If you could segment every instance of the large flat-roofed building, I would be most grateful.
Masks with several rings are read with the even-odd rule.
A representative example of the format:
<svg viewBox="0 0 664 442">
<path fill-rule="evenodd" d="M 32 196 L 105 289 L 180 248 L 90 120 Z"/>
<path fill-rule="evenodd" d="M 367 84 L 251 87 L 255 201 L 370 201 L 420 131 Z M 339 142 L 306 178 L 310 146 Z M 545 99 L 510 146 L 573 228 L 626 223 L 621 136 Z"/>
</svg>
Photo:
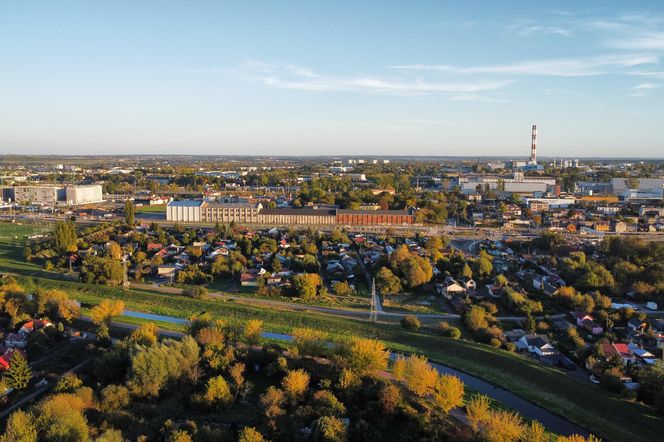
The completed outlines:
<svg viewBox="0 0 664 442">
<path fill-rule="evenodd" d="M 199 200 L 171 201 L 167 206 L 167 220 L 177 222 L 229 223 L 233 222 L 243 224 L 259 224 L 279 226 L 294 225 L 396 225 L 413 224 L 415 215 L 406 210 L 344 210 L 333 207 L 323 206 L 296 208 L 265 208 L 259 203 L 255 204 L 243 203 L 218 203 Z"/>
<path fill-rule="evenodd" d="M 22 186 L 17 186 L 13 187 L 13 200 L 20 204 L 34 204 L 55 206 L 56 205 L 78 205 L 96 203 L 103 201 L 102 192 L 102 186 L 98 184 L 90 185 L 68 185 L 64 186 L 48 185 Z"/>
<path fill-rule="evenodd" d="M 543 177 L 525 177 L 521 172 L 516 172 L 513 177 L 506 177 L 481 175 L 461 176 L 452 183 L 453 186 L 458 186 L 464 194 L 476 193 L 478 188 L 488 188 L 492 190 L 510 193 L 530 194 L 539 193 L 544 193 L 555 187 L 556 183 L 555 178 Z"/>
<path fill-rule="evenodd" d="M 336 209 L 318 209 L 306 207 L 300 209 L 290 208 L 268 209 L 262 209 L 259 214 L 258 218 L 260 224 L 281 225 L 334 225 L 336 222 Z"/>
<path fill-rule="evenodd" d="M 63 191 L 60 186 L 14 186 L 14 194 L 15 202 L 22 204 L 34 204 L 55 206 L 58 201 L 58 193 Z"/>
<path fill-rule="evenodd" d="M 621 199 L 626 201 L 642 199 L 664 199 L 664 178 L 612 178 L 611 183 L 613 194 L 619 196 Z"/>
<path fill-rule="evenodd" d="M 168 221 L 183 222 L 202 222 L 202 208 L 205 202 L 201 200 L 183 200 L 181 201 L 172 201 L 167 204 L 166 211 L 166 218 Z"/>
<path fill-rule="evenodd" d="M 395 225 L 412 224 L 414 221 L 414 217 L 409 211 L 405 210 L 350 210 L 338 209 L 336 215 L 336 220 L 337 224 L 348 225 Z"/>
<path fill-rule="evenodd" d="M 259 211 L 263 208 L 260 203 L 255 204 L 245 203 L 222 203 L 206 202 L 201 208 L 201 216 L 203 221 L 214 223 L 218 222 L 225 223 L 233 222 L 238 223 L 259 223 Z"/>
<path fill-rule="evenodd" d="M 98 203 L 103 201 L 102 192 L 102 185 L 69 185 L 65 187 L 65 203 L 68 205 L 74 205 Z"/>
</svg>

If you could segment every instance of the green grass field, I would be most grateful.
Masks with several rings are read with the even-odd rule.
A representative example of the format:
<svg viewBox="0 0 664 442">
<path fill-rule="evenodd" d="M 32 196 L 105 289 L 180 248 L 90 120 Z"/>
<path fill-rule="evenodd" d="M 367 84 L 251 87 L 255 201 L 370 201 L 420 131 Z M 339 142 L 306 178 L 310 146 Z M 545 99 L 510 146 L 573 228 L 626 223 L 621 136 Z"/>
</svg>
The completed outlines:
<svg viewBox="0 0 664 442">
<path fill-rule="evenodd" d="M 143 206 L 139 206 L 135 208 L 136 213 L 165 213 L 166 211 L 166 205 L 145 205 Z"/>
<path fill-rule="evenodd" d="M 18 279 L 28 289 L 58 287 L 69 292 L 71 297 L 81 301 L 85 310 L 98 303 L 104 298 L 122 299 L 128 309 L 183 318 L 206 312 L 233 322 L 257 318 L 263 320 L 265 331 L 287 333 L 296 327 L 311 327 L 327 331 L 333 340 L 342 340 L 352 336 L 360 336 L 381 339 L 391 350 L 424 354 L 431 359 L 482 378 L 556 413 L 599 435 L 605 440 L 617 440 L 646 441 L 659 439 L 659 429 L 664 423 L 664 418 L 649 407 L 625 401 L 595 386 L 577 380 L 535 361 L 469 341 L 456 341 L 440 337 L 426 331 L 407 331 L 396 325 L 372 323 L 320 314 L 310 311 L 303 305 L 300 311 L 261 308 L 235 301 L 201 300 L 147 290 L 130 290 L 125 292 L 117 288 L 62 281 L 36 276 L 37 266 L 22 262 L 21 245 L 11 232 L 2 236 L 6 228 L 3 224 L 0 233 L 0 271 L 8 271 L 20 274 Z M 159 324 L 162 328 L 171 329 L 180 328 L 169 324 Z M 26 234 L 29 228 L 23 227 Z"/>
</svg>

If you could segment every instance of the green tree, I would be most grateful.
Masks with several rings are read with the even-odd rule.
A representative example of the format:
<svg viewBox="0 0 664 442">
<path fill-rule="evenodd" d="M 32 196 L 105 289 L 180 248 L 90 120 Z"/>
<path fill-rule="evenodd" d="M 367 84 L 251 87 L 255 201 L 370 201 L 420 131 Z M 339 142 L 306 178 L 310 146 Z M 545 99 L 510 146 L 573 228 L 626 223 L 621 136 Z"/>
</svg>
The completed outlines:
<svg viewBox="0 0 664 442">
<path fill-rule="evenodd" d="M 309 387 L 310 377 L 308 373 L 300 368 L 296 370 L 290 370 L 282 380 L 282 387 L 285 393 L 293 400 L 299 399 L 305 394 Z"/>
<path fill-rule="evenodd" d="M 133 227 L 135 224 L 135 206 L 133 202 L 129 200 L 126 200 L 124 206 L 125 217 L 125 221 L 127 225 Z"/>
<path fill-rule="evenodd" d="M 129 390 L 123 385 L 118 385 L 112 384 L 103 388 L 101 392 L 99 404 L 102 411 L 107 412 L 118 411 L 124 409 L 130 402 Z"/>
<path fill-rule="evenodd" d="M 17 351 L 12 354 L 9 370 L 5 373 L 5 378 L 9 387 L 19 390 L 23 389 L 27 387 L 32 377 L 32 372 L 27 360 L 20 351 Z"/>
<path fill-rule="evenodd" d="M 85 402 L 79 397 L 69 394 L 61 394 L 50 396 L 40 402 L 35 413 L 38 417 L 37 421 L 40 434 L 39 440 L 54 442 L 84 442 L 89 440 L 89 432 L 87 421 L 82 412 L 86 407 Z"/>
<path fill-rule="evenodd" d="M 401 291 L 401 282 L 399 278 L 393 274 L 393 272 L 388 267 L 383 267 L 377 272 L 375 280 L 377 289 L 379 293 L 383 295 L 396 294 Z"/>
<path fill-rule="evenodd" d="M 261 338 L 263 321 L 257 319 L 253 319 L 246 322 L 243 331 L 243 339 L 246 344 L 252 346 L 259 345 Z"/>
<path fill-rule="evenodd" d="M 435 405 L 441 408 L 443 412 L 448 413 L 453 408 L 461 406 L 464 400 L 464 384 L 458 377 L 451 375 L 439 375 L 433 389 L 433 401 Z"/>
<path fill-rule="evenodd" d="M 76 251 L 78 242 L 75 225 L 71 220 L 66 221 L 57 221 L 55 225 L 55 248 L 61 253 L 70 253 Z"/>
<path fill-rule="evenodd" d="M 473 305 L 466 312 L 464 317 L 464 321 L 467 327 L 473 331 L 479 331 L 477 330 L 488 328 L 489 322 L 488 314 L 485 309 L 479 306 Z"/>
<path fill-rule="evenodd" d="M 347 440 L 348 436 L 346 427 L 341 419 L 333 416 L 323 416 L 316 420 L 314 424 L 314 431 L 313 433 L 315 441 L 336 442 L 342 442 Z"/>
<path fill-rule="evenodd" d="M 318 356 L 326 354 L 326 344 L 328 336 L 328 333 L 324 331 L 307 328 L 296 328 L 291 333 L 297 351 L 300 355 L 307 356 Z"/>
<path fill-rule="evenodd" d="M 468 264 L 464 262 L 464 265 L 462 270 L 461 275 L 463 278 L 472 279 L 473 275 L 473 272 L 471 268 Z"/>
<path fill-rule="evenodd" d="M 347 281 L 342 281 L 335 284 L 334 283 L 333 289 L 334 293 L 339 296 L 348 296 L 352 294 L 352 290 L 350 285 Z"/>
<path fill-rule="evenodd" d="M 103 299 L 100 304 L 92 308 L 90 315 L 92 321 L 98 328 L 98 338 L 103 339 L 109 337 L 109 328 L 113 318 L 121 315 L 124 310 L 124 302 L 120 300 Z"/>
<path fill-rule="evenodd" d="M 296 275 L 293 279 L 293 284 L 296 291 L 297 295 L 303 299 L 307 300 L 311 300 L 316 298 L 317 292 L 319 287 L 322 286 L 322 281 L 320 277 L 317 273 L 304 273 L 306 274 Z"/>
<path fill-rule="evenodd" d="M 8 418 L 4 434 L 0 438 L 0 442 L 37 442 L 38 438 L 38 433 L 36 424 L 36 420 L 32 414 L 21 410 L 19 410 L 12 413 Z"/>
<path fill-rule="evenodd" d="M 238 442 L 264 442 L 265 440 L 262 434 L 252 427 L 245 427 L 240 433 L 238 438 Z"/>
<path fill-rule="evenodd" d="M 389 352 L 381 341 L 370 339 L 354 337 L 349 342 L 344 350 L 344 359 L 349 368 L 361 376 L 374 374 L 377 371 L 386 369 L 388 362 Z"/>
<path fill-rule="evenodd" d="M 55 393 L 63 393 L 72 392 L 81 387 L 83 383 L 81 379 L 73 373 L 69 373 L 60 378 L 57 383 L 54 389 Z"/>
<path fill-rule="evenodd" d="M 233 400 L 233 396 L 225 379 L 221 376 L 216 376 L 209 379 L 204 397 L 208 405 L 215 406 L 225 407 L 231 404 Z"/>
</svg>

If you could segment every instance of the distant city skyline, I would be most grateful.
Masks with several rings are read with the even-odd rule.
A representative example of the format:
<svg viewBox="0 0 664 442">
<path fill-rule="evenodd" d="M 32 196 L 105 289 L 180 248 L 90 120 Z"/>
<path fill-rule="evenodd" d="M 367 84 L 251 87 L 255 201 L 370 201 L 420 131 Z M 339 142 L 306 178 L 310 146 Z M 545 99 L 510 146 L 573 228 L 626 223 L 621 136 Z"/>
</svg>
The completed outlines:
<svg viewBox="0 0 664 442">
<path fill-rule="evenodd" d="M 213 1 L 15 2 L 0 0 L 0 154 L 172 154 L 290 156 L 507 156 L 529 158 L 531 124 L 538 125 L 538 158 L 582 158 L 587 157 L 664 158 L 664 3 L 659 1 L 545 2 L 508 1 L 388 2 L 232 2 Z"/>
</svg>

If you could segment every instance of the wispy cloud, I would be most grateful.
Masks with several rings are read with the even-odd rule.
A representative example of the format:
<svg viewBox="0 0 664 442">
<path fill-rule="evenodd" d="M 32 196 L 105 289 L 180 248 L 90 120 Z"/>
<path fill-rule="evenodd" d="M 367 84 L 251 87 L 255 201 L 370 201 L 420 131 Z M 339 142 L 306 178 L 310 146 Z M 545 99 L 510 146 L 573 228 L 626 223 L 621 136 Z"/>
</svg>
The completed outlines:
<svg viewBox="0 0 664 442">
<path fill-rule="evenodd" d="M 405 95 L 430 95 L 441 94 L 448 95 L 452 99 L 459 99 L 463 97 L 470 99 L 479 99 L 479 97 L 465 97 L 467 95 L 496 90 L 506 86 L 513 81 L 508 79 L 494 80 L 466 80 L 440 81 L 418 78 L 405 78 L 401 77 L 356 75 L 357 76 L 339 76 L 320 74 L 309 68 L 288 64 L 270 64 L 251 60 L 242 64 L 238 69 L 241 74 L 257 80 L 265 85 L 278 88 L 294 90 L 327 92 L 338 91 L 343 91 Z"/>
<path fill-rule="evenodd" d="M 530 37 L 538 35 L 553 35 L 565 37 L 571 37 L 574 35 L 574 31 L 570 28 L 565 26 L 551 25 L 544 25 L 531 20 L 517 20 L 516 22 L 507 26 L 505 31 L 524 37 Z"/>
<path fill-rule="evenodd" d="M 636 53 L 632 54 L 606 55 L 581 58 L 538 60 L 494 65 L 471 67 L 461 67 L 446 65 L 433 65 L 419 64 L 390 66 L 390 68 L 400 70 L 427 71 L 448 72 L 466 74 L 488 74 L 493 75 L 498 74 L 550 76 L 570 77 L 593 76 L 614 73 L 618 70 L 638 66 L 658 63 L 659 59 L 658 55 Z"/>
<path fill-rule="evenodd" d="M 648 92 L 654 89 L 660 88 L 661 86 L 660 84 L 650 83 L 641 83 L 631 88 L 630 96 L 640 97 L 644 97 L 648 95 Z"/>
<path fill-rule="evenodd" d="M 647 15 L 634 14 L 630 15 L 625 15 L 612 19 L 592 20 L 588 22 L 588 26 L 593 29 L 608 32 L 602 38 L 603 45 L 610 48 L 634 51 L 652 51 L 659 52 L 664 51 L 664 16 L 658 15 Z"/>
</svg>

